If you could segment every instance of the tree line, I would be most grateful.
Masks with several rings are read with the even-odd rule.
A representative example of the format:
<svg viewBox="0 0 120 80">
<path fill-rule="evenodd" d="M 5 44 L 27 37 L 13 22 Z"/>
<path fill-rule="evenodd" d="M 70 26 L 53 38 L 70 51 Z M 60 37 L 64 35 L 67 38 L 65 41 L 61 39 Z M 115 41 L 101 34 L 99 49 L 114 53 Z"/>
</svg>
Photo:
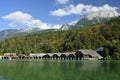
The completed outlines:
<svg viewBox="0 0 120 80">
<path fill-rule="evenodd" d="M 63 31 L 55 31 L 37 32 L 35 33 L 22 36 L 23 35 L 15 37 L 14 37 L 0 41 L 0 54 L 2 55 L 5 53 L 9 52 L 14 52 L 18 54 L 24 54 L 28 55 L 30 53 L 47 53 L 64 52 L 68 52 L 75 51 L 81 49 L 95 49 L 101 47 L 105 48 L 104 49 L 104 55 L 105 59 L 120 59 L 120 17 L 118 17 L 111 20 L 100 24 L 84 27 L 78 29 Z"/>
</svg>

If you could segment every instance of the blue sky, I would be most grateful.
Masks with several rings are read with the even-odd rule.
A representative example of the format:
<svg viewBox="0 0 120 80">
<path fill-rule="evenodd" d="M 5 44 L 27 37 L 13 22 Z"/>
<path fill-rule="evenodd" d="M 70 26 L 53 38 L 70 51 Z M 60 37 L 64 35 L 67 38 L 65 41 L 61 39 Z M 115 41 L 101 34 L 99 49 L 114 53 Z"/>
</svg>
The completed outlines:
<svg viewBox="0 0 120 80">
<path fill-rule="evenodd" d="M 118 13 L 120 12 L 120 1 L 118 0 L 0 0 L 0 30 L 9 29 L 20 29 L 28 27 L 38 27 L 42 29 L 58 28 L 63 24 L 67 23 L 80 19 L 82 15 L 88 14 L 92 12 L 104 9 L 109 9 L 107 8 L 114 10 Z"/>
</svg>

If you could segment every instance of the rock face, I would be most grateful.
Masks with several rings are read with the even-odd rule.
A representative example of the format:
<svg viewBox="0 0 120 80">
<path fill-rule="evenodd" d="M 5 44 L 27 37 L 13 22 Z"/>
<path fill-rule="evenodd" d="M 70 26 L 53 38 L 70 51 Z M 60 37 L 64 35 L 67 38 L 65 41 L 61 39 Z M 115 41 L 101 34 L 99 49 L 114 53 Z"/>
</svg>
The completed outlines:
<svg viewBox="0 0 120 80">
<path fill-rule="evenodd" d="M 72 24 L 67 23 L 69 24 L 65 24 L 59 29 L 64 30 L 68 30 L 77 28 L 82 27 L 83 27 L 95 24 L 101 23 L 111 19 L 112 18 L 120 16 L 118 15 L 120 14 L 113 10 L 102 10 L 100 11 L 99 11 L 92 13 L 87 16 L 82 17 L 81 19 L 77 21 Z"/>
<path fill-rule="evenodd" d="M 59 29 L 62 30 L 68 30 L 73 26 L 75 26 L 78 21 L 78 20 L 74 21 L 73 21 L 67 24 L 65 24 Z"/>
</svg>

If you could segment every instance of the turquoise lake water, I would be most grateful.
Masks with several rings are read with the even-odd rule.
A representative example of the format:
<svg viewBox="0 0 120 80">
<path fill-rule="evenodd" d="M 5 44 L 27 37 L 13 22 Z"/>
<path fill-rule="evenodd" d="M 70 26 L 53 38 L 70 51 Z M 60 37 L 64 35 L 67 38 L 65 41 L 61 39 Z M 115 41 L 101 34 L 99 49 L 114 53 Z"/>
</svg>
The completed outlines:
<svg viewBox="0 0 120 80">
<path fill-rule="evenodd" d="M 36 60 L 38 61 L 33 60 L 15 61 L 9 61 L 1 60 L 0 63 L 0 80 L 120 80 L 120 61 L 67 61 L 47 60 Z"/>
</svg>

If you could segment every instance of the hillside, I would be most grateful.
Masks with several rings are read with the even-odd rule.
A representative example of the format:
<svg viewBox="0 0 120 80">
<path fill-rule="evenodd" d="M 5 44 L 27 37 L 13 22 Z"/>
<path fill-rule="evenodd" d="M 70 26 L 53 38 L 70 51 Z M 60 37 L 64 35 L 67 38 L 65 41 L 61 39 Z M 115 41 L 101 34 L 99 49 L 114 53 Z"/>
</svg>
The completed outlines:
<svg viewBox="0 0 120 80">
<path fill-rule="evenodd" d="M 17 36 L 30 34 L 36 32 L 41 31 L 40 28 L 26 28 L 24 29 L 19 29 L 21 30 L 17 29 L 8 29 L 1 31 L 0 32 L 0 40 L 1 40 L 13 37 Z"/>
<path fill-rule="evenodd" d="M 18 30 L 12 29 L 11 30 L 9 29 L 1 31 L 0 32 L 0 41 L 1 39 L 10 38 L 8 37 L 12 36 L 17 33 Z"/>
<path fill-rule="evenodd" d="M 26 36 L 21 36 L 8 39 L 4 40 L 0 42 L 0 54 L 2 54 L 8 52 L 14 52 L 18 54 L 40 53 L 45 52 L 45 53 L 60 52 L 66 52 L 75 51 L 81 49 L 94 49 L 98 48 L 102 46 L 104 47 L 105 52 L 104 56 L 107 58 L 109 58 L 111 57 L 116 59 L 120 59 L 120 16 L 118 17 L 113 19 L 107 22 L 92 26 L 82 28 L 74 30 L 64 31 L 49 31 L 41 33 L 38 32 L 33 34 L 30 34 Z"/>
</svg>

